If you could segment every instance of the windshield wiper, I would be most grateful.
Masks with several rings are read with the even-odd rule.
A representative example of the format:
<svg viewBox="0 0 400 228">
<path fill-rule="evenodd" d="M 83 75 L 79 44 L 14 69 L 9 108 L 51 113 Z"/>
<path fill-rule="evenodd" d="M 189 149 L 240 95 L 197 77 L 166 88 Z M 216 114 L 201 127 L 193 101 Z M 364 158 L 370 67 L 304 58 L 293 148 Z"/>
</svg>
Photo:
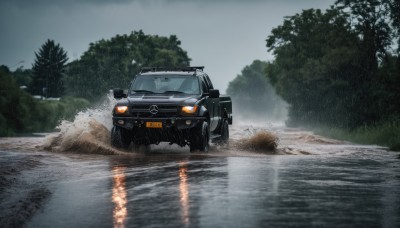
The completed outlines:
<svg viewBox="0 0 400 228">
<path fill-rule="evenodd" d="M 146 90 L 132 90 L 136 93 L 154 93 L 154 92 Z"/>
<path fill-rule="evenodd" d="M 176 91 L 170 90 L 172 91 L 166 91 L 163 93 L 177 93 L 180 94 L 185 92 L 180 91 Z"/>
</svg>

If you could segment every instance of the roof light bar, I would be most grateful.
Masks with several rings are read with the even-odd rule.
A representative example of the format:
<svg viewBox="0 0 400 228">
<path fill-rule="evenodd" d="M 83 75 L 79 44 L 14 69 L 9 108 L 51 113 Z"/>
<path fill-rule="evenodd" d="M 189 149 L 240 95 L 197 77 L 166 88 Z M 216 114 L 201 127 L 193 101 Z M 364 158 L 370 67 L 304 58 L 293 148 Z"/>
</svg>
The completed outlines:
<svg viewBox="0 0 400 228">
<path fill-rule="evenodd" d="M 204 67 L 205 66 L 187 66 L 185 67 L 144 67 L 141 69 L 141 73 L 151 72 L 166 71 L 179 71 L 188 72 L 203 71 Z"/>
</svg>

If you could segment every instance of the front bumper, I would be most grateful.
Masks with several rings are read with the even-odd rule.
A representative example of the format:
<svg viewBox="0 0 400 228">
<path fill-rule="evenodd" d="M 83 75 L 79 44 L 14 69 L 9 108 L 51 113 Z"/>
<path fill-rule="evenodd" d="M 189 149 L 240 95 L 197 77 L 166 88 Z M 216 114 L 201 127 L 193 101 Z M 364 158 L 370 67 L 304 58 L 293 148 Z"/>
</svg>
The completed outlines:
<svg viewBox="0 0 400 228">
<path fill-rule="evenodd" d="M 198 125 L 197 124 L 207 119 L 204 117 L 174 117 L 162 118 L 142 117 L 127 117 L 113 116 L 113 123 L 115 126 L 119 126 L 130 130 L 136 128 L 146 128 L 146 122 L 162 122 L 162 129 L 171 129 L 171 128 L 179 130 L 189 129 L 194 127 Z"/>
</svg>

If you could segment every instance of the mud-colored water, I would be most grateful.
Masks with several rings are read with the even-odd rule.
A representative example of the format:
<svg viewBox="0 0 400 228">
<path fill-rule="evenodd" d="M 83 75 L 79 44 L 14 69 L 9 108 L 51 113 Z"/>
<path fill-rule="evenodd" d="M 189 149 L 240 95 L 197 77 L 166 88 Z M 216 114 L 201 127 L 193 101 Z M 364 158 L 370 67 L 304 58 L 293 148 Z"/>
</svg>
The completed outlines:
<svg viewBox="0 0 400 228">
<path fill-rule="evenodd" d="M 143 152 L 143 148 L 141 151 L 134 151 L 131 149 L 128 151 L 121 151 L 110 146 L 110 131 L 112 126 L 111 122 L 112 118 L 110 110 L 112 109 L 115 102 L 110 96 L 101 106 L 78 113 L 73 122 L 64 121 L 58 126 L 60 132 L 48 135 L 41 146 L 44 150 L 56 152 L 69 153 L 94 154 L 115 155 L 126 154 L 128 152 Z M 232 150 L 236 153 L 248 151 L 255 151 L 270 154 L 284 154 L 284 151 L 277 151 L 278 141 L 278 137 L 264 128 L 255 128 L 250 125 L 245 127 L 240 126 L 230 130 L 237 137 L 232 137 L 228 146 L 220 147 L 213 145 L 210 151 L 218 152 L 222 152 L 226 153 Z M 160 146 L 152 146 L 155 152 L 172 151 L 177 150 L 176 146 L 169 146 L 163 144 Z M 147 148 L 147 152 L 152 151 Z"/>
<path fill-rule="evenodd" d="M 103 154 L 114 155 L 122 153 L 115 149 L 110 146 L 110 132 L 105 126 L 93 119 L 89 119 L 87 122 L 83 122 L 78 125 L 73 124 L 74 127 L 69 127 L 57 134 L 53 134 L 47 137 L 46 141 L 44 142 L 43 147 L 46 150 L 57 152 L 68 152 L 72 153 L 93 154 Z"/>
<path fill-rule="evenodd" d="M 293 227 L 400 227 L 400 165 L 397 153 L 389 151 L 385 148 L 372 145 L 358 145 L 321 137 L 310 132 L 267 123 L 248 123 L 231 126 L 230 131 L 231 138 L 228 146 L 211 145 L 210 153 L 190 153 L 187 147 L 182 148 L 175 145 L 161 144 L 142 151 L 119 151 L 110 146 L 111 117 L 109 105 L 80 113 L 74 122 L 62 122 L 59 132 L 44 137 L 24 138 L 0 138 L 0 222 L 1 226 L 56 227 Z"/>
</svg>

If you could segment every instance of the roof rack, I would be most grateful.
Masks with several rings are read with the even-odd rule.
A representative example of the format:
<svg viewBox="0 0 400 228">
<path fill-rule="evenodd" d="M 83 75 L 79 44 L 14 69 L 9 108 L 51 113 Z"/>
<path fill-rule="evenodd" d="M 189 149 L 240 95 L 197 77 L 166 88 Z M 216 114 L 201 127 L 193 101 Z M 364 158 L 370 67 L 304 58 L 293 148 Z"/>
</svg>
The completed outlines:
<svg viewBox="0 0 400 228">
<path fill-rule="evenodd" d="M 141 73 L 151 72 L 164 71 L 173 71 L 194 72 L 200 70 L 198 71 L 203 71 L 204 67 L 205 66 L 187 66 L 185 67 L 144 67 L 141 69 Z"/>
</svg>

